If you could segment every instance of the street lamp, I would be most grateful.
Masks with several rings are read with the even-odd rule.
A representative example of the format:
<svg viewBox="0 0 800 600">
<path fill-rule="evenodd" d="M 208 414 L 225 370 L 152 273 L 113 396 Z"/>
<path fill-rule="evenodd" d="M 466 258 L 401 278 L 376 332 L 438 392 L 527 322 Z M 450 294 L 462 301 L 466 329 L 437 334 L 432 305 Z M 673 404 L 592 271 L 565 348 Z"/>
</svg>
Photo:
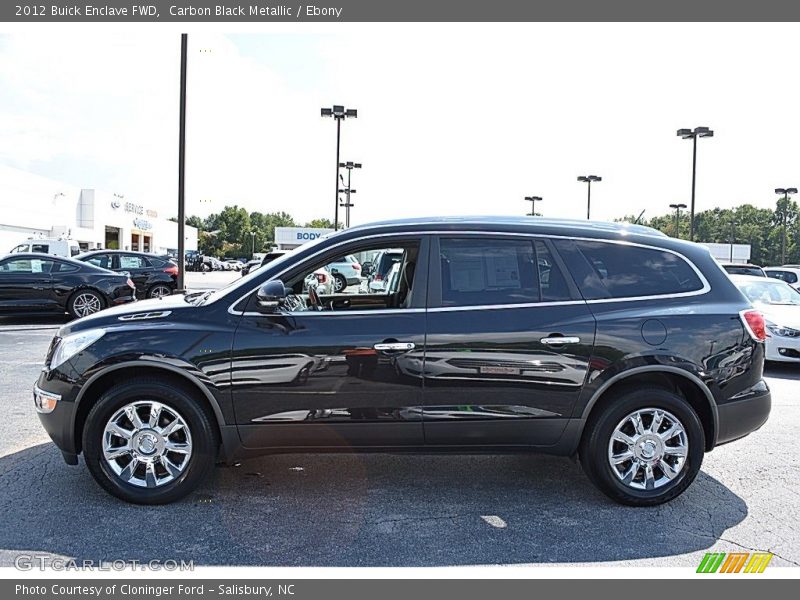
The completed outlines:
<svg viewBox="0 0 800 600">
<path fill-rule="evenodd" d="M 339 197 L 340 202 L 339 206 L 345 208 L 345 227 L 348 228 L 350 227 L 350 208 L 354 206 L 350 199 L 350 194 L 355 194 L 357 190 L 346 187 L 348 188 L 339 189 L 338 192 L 346 195 L 346 199 L 343 203 Z"/>
<path fill-rule="evenodd" d="M 670 208 L 675 209 L 676 213 L 675 218 L 675 237 L 679 239 L 680 237 L 679 227 L 680 217 L 680 209 L 686 209 L 687 205 L 683 203 L 676 203 L 674 204 L 669 204 Z"/>
<path fill-rule="evenodd" d="M 676 134 L 683 139 L 693 139 L 692 183 L 691 196 L 690 223 L 690 241 L 694 241 L 695 205 L 696 166 L 697 150 L 697 139 L 701 137 L 713 137 L 714 132 L 707 127 L 697 127 L 693 130 L 687 129 L 679 129 Z"/>
<path fill-rule="evenodd" d="M 783 195 L 784 203 L 780 210 L 782 223 L 782 234 L 781 257 L 781 265 L 785 264 L 786 240 L 786 232 L 787 210 L 788 199 L 790 195 L 798 194 L 798 189 L 793 187 L 791 188 L 777 188 L 774 190 L 776 194 Z"/>
<path fill-rule="evenodd" d="M 251 254 L 252 254 L 251 259 L 253 255 L 254 257 L 255 251 L 255 239 L 256 231 L 254 230 L 250 232 L 251 240 L 251 245 L 252 249 Z"/>
<path fill-rule="evenodd" d="M 331 117 L 335 119 L 336 123 L 337 136 L 336 140 L 336 163 L 335 186 L 335 198 L 334 229 L 338 230 L 338 215 L 339 199 L 338 195 L 339 183 L 339 174 L 340 162 L 339 162 L 341 134 L 341 122 L 347 118 L 357 118 L 357 109 L 346 109 L 341 105 L 335 105 L 331 108 L 321 108 L 321 117 Z"/>
<path fill-rule="evenodd" d="M 339 178 L 342 184 L 346 186 L 344 192 L 347 197 L 346 202 L 340 206 L 346 207 L 346 221 L 345 225 L 347 229 L 350 227 L 350 207 L 354 206 L 350 200 L 350 194 L 356 192 L 356 190 L 351 190 L 351 175 L 353 169 L 361 169 L 363 164 L 350 161 L 339 163 L 339 167 L 347 169 L 348 176 L 346 184 L 343 177 L 340 173 Z M 344 191 L 338 190 L 341 194 Z"/>
<path fill-rule="evenodd" d="M 527 196 L 523 199 L 532 203 L 532 209 L 531 213 L 526 216 L 537 216 L 536 209 L 535 211 L 535 206 L 536 202 L 542 201 L 544 199 L 542 197 L 534 196 Z"/>
<path fill-rule="evenodd" d="M 577 180 L 581 182 L 587 182 L 587 220 L 591 219 L 590 218 L 591 192 L 591 186 L 592 182 L 598 182 L 602 181 L 602 177 L 594 175 L 590 175 L 586 176 L 578 176 Z"/>
<path fill-rule="evenodd" d="M 735 230 L 737 223 L 735 220 L 732 220 L 730 224 L 731 229 L 730 232 L 730 262 L 733 263 L 733 256 L 735 237 Z"/>
</svg>

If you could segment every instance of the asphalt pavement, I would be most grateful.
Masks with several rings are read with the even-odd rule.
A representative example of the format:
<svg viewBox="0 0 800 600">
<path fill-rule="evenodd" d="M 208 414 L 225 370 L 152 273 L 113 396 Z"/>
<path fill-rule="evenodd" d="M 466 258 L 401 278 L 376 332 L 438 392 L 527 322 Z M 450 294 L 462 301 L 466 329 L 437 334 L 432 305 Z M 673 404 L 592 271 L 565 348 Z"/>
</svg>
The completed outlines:
<svg viewBox="0 0 800 600">
<path fill-rule="evenodd" d="M 179 503 L 158 507 L 133 506 L 114 499 L 95 485 L 84 465 L 68 467 L 39 424 L 30 393 L 52 335 L 65 317 L 24 321 L 0 319 L 0 553 L 0 566 L 11 566 L 16 555 L 33 552 L 82 560 L 193 560 L 195 565 L 417 566 L 510 564 L 697 566 L 706 551 L 771 551 L 774 566 L 800 566 L 800 534 L 797 523 L 797 499 L 800 494 L 800 401 L 793 390 L 800 380 L 800 366 L 768 369 L 767 378 L 773 392 L 773 412 L 767 425 L 747 438 L 707 453 L 700 476 L 685 494 L 667 505 L 646 509 L 617 506 L 593 488 L 576 464 L 565 458 L 532 455 L 278 455 L 249 460 L 235 467 L 218 467 L 206 485 Z"/>
</svg>

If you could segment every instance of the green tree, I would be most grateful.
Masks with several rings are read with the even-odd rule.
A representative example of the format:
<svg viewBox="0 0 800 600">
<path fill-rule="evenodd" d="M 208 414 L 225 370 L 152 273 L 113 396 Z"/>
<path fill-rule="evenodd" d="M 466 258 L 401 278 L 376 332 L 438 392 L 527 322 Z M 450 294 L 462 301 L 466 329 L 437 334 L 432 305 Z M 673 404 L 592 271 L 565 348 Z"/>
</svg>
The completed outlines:
<svg viewBox="0 0 800 600">
<path fill-rule="evenodd" d="M 334 225 L 332 221 L 326 218 L 318 218 L 310 221 L 305 224 L 305 227 L 314 228 L 321 228 L 334 229 Z M 342 224 L 339 222 L 339 228 L 342 229 Z"/>
</svg>

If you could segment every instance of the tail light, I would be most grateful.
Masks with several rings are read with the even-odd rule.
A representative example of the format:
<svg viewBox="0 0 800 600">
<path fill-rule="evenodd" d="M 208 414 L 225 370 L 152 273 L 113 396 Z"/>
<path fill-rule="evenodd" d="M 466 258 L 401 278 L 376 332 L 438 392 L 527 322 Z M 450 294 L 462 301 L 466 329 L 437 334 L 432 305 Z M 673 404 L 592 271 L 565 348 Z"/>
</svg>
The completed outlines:
<svg viewBox="0 0 800 600">
<path fill-rule="evenodd" d="M 316 278 L 318 282 L 318 283 L 323 284 L 327 283 L 328 278 L 326 274 L 324 273 L 315 273 Z"/>
<path fill-rule="evenodd" d="M 358 271 L 362 270 L 361 269 L 361 265 L 358 263 L 353 263 L 352 266 L 353 270 Z"/>
<path fill-rule="evenodd" d="M 172 276 L 176 276 L 177 278 L 178 272 L 178 266 L 173 264 L 169 265 L 163 269 L 163 272 L 168 274 Z"/>
<path fill-rule="evenodd" d="M 126 282 L 129 287 L 134 290 L 135 290 L 135 285 L 133 281 L 129 278 L 128 278 Z"/>
<path fill-rule="evenodd" d="M 765 319 L 762 313 L 756 310 L 750 309 L 739 312 L 744 326 L 748 333 L 755 341 L 764 342 L 768 336 Z"/>
<path fill-rule="evenodd" d="M 374 277 L 374 281 L 382 281 L 383 279 L 383 275 L 380 273 L 376 273 Z"/>
</svg>

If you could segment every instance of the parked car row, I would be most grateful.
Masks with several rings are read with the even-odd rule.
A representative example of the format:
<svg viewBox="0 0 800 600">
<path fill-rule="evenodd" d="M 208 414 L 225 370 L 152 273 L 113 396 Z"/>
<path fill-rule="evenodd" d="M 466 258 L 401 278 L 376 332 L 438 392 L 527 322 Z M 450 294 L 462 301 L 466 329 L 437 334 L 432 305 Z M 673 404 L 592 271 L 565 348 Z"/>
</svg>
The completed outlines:
<svg viewBox="0 0 800 600">
<path fill-rule="evenodd" d="M 201 483 L 215 464 L 272 452 L 386 451 L 541 452 L 578 458 L 590 481 L 616 502 L 647 507 L 672 500 L 688 488 L 697 475 L 706 452 L 756 431 L 768 418 L 772 396 L 762 374 L 769 325 L 704 248 L 641 226 L 541 219 L 451 218 L 407 220 L 351 228 L 313 242 L 218 291 L 144 301 L 107 310 L 59 328 L 33 392 L 41 423 L 69 464 L 77 465 L 79 453 L 98 484 L 119 498 L 142 504 L 166 503 L 183 497 Z M 366 269 L 384 288 L 337 293 L 329 267 L 358 256 L 375 256 Z M 747 477 L 753 466 L 742 462 L 734 476 Z"/>
<path fill-rule="evenodd" d="M 800 290 L 800 265 L 795 265 L 791 264 L 787 265 L 771 267 L 761 267 L 757 265 L 746 263 L 732 263 L 724 262 L 720 265 L 731 275 L 742 275 L 762 277 L 767 277 L 784 281 L 796 289 Z"/>
</svg>

